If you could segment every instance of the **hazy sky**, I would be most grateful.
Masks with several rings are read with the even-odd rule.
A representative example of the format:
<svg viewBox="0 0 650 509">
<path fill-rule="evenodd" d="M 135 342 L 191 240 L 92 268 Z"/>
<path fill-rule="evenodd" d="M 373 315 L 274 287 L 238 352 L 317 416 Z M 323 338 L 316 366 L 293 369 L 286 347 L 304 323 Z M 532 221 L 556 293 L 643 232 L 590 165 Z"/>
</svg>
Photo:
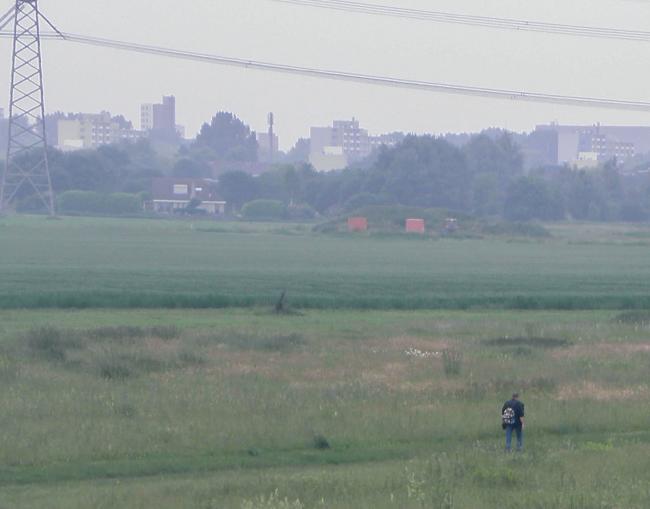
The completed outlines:
<svg viewBox="0 0 650 509">
<path fill-rule="evenodd" d="M 469 85 L 585 96 L 650 101 L 650 43 L 604 40 L 471 27 L 339 12 L 281 4 L 266 0 L 156 0 L 66 1 L 40 0 L 41 9 L 64 31 L 257 60 Z M 189 62 L 59 42 L 45 42 L 46 101 L 48 110 L 122 113 L 139 125 L 139 103 L 158 101 L 163 94 L 176 94 L 178 121 L 192 134 L 218 110 L 233 111 L 256 130 L 265 129 L 266 113 L 275 112 L 281 148 L 288 148 L 298 137 L 308 137 L 310 125 L 329 125 L 333 119 L 357 118 L 373 133 L 393 131 L 442 133 L 479 130 L 493 125 L 519 131 L 530 129 L 539 122 L 583 123 L 650 124 L 650 113 L 591 109 L 457 96 L 307 78 Z M 387 5 L 482 15 L 643 30 L 649 30 L 650 2 L 630 0 L 366 0 Z M 0 71 L 1 104 L 8 104 L 10 41 L 0 40 L 0 54 L 5 64 Z M 0 0 L 2 12 L 11 5 L 11 0 Z"/>
</svg>

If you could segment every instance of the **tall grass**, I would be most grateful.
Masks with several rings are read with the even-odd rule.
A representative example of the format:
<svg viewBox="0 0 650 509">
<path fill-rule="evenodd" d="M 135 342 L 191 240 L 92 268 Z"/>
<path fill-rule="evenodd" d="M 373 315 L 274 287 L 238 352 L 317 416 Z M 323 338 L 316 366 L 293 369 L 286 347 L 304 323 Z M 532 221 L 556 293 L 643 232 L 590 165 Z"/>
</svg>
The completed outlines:
<svg viewBox="0 0 650 509">
<path fill-rule="evenodd" d="M 647 331 L 613 319 L 617 312 L 310 312 L 298 317 L 249 310 L 157 312 L 0 312 L 6 324 L 0 333 L 0 405 L 4 408 L 0 433 L 0 507 L 33 508 L 240 508 L 244 504 L 299 502 L 304 508 L 400 508 L 447 507 L 461 508 L 532 507 L 646 507 L 650 496 L 647 460 L 650 449 L 650 391 L 647 380 Z M 524 455 L 503 455 L 500 407 L 514 390 L 521 392 L 529 416 Z M 538 336 L 567 340 L 560 345 L 489 343 L 493 338 Z M 445 368 L 444 351 L 453 352 L 459 369 Z M 539 330 L 520 336 L 528 323 L 542 323 Z M 432 354 L 419 357 L 406 354 L 410 347 Z M 3 375 L 3 363 L 16 369 Z"/>
</svg>

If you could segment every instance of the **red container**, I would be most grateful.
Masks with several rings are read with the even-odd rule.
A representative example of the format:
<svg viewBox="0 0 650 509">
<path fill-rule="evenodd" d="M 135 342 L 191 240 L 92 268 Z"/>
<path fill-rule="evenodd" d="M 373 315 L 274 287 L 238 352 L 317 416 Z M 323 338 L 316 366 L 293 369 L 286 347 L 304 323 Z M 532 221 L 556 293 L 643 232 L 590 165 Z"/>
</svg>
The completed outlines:
<svg viewBox="0 0 650 509">
<path fill-rule="evenodd" d="M 348 230 L 352 232 L 364 232 L 368 230 L 368 222 L 367 218 L 363 217 L 352 217 L 348 219 Z"/>
<path fill-rule="evenodd" d="M 425 221 L 422 219 L 406 219 L 406 233 L 412 233 L 425 234 Z"/>
</svg>

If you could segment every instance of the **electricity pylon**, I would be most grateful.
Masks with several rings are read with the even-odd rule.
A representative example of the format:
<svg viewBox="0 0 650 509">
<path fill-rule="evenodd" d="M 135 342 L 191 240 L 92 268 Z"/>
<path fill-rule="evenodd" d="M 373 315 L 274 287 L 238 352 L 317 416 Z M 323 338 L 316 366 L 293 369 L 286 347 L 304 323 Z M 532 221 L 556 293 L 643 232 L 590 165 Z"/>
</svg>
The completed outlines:
<svg viewBox="0 0 650 509">
<path fill-rule="evenodd" d="M 44 121 L 45 117 L 41 48 L 40 19 L 43 19 L 58 33 L 55 27 L 40 13 L 37 0 L 16 0 L 14 7 L 0 18 L 0 30 L 13 20 L 13 49 L 9 115 L 9 129 L 7 153 L 5 167 L 0 184 L 0 213 L 6 211 L 12 202 L 18 198 L 34 194 L 41 200 L 51 216 L 55 215 L 54 197 L 50 175 L 47 149 L 48 145 Z"/>
</svg>

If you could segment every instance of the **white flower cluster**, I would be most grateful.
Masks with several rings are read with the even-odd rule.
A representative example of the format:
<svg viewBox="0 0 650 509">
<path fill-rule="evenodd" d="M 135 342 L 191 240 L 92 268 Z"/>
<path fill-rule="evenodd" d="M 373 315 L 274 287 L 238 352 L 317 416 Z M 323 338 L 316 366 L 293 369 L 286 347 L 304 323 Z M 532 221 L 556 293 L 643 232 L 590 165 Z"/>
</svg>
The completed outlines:
<svg viewBox="0 0 650 509">
<path fill-rule="evenodd" d="M 410 348 L 404 351 L 406 356 L 414 358 L 422 359 L 437 358 L 441 356 L 441 352 L 424 351 L 414 348 Z"/>
</svg>

